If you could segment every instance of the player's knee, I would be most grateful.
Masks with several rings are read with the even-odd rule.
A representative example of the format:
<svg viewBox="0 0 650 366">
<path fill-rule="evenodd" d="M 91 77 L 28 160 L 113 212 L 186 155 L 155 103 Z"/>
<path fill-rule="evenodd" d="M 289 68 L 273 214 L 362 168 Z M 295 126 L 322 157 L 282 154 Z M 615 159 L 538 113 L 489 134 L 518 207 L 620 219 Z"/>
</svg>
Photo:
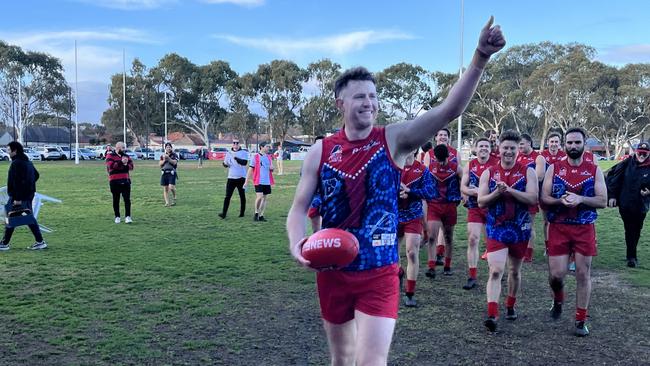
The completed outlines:
<svg viewBox="0 0 650 366">
<path fill-rule="evenodd" d="M 551 289 L 555 292 L 557 292 L 562 290 L 564 286 L 562 278 L 557 277 L 550 274 L 549 278 L 549 282 Z"/>
<path fill-rule="evenodd" d="M 492 280 L 500 280 L 503 274 L 503 267 L 491 266 L 489 272 L 490 276 Z"/>
<path fill-rule="evenodd" d="M 480 238 L 476 233 L 470 233 L 468 238 L 468 242 L 469 246 L 473 249 L 478 246 Z"/>
<path fill-rule="evenodd" d="M 418 259 L 419 245 L 416 245 L 407 250 L 407 258 L 409 262 L 415 263 Z"/>
</svg>

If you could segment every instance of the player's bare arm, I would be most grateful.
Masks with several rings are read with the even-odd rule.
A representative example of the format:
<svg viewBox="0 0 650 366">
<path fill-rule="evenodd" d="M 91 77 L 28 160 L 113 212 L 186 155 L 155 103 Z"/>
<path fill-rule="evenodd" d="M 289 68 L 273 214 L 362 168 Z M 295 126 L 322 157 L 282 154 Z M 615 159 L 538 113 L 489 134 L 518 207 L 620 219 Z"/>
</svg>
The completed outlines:
<svg viewBox="0 0 650 366">
<path fill-rule="evenodd" d="M 493 16 L 481 31 L 478 46 L 474 54 L 471 64 L 451 89 L 446 99 L 439 105 L 411 121 L 390 125 L 386 127 L 389 148 L 394 159 L 398 164 L 404 160 L 406 156 L 416 148 L 422 145 L 439 130 L 444 127 L 463 112 L 471 100 L 484 69 L 491 55 L 502 49 L 507 44 L 499 26 L 493 26 Z"/>
<path fill-rule="evenodd" d="M 469 164 L 468 164 L 463 167 L 463 169 L 461 179 L 461 192 L 467 196 L 476 197 L 478 196 L 478 188 L 476 187 L 473 188 L 469 187 Z"/>
<path fill-rule="evenodd" d="M 541 155 L 539 155 L 536 159 L 536 169 L 535 167 L 536 174 L 539 180 L 540 183 L 544 180 L 545 174 L 546 162 L 545 158 Z"/>
<path fill-rule="evenodd" d="M 322 141 L 318 140 L 309 150 L 302 165 L 302 171 L 300 179 L 296 189 L 293 203 L 289 211 L 286 224 L 289 240 L 289 247 L 292 255 L 303 267 L 308 267 L 309 262 L 302 257 L 301 248 L 305 237 L 306 215 L 312 198 L 317 187 L 318 177 L 318 171 L 322 148 Z"/>
<path fill-rule="evenodd" d="M 495 201 L 501 196 L 501 192 L 497 189 L 490 193 L 489 190 L 489 177 L 490 175 L 489 170 L 486 169 L 482 174 L 479 181 L 478 194 L 477 201 L 480 208 L 484 208 L 487 207 Z"/>
<path fill-rule="evenodd" d="M 551 165 L 546 172 L 544 178 L 543 182 L 541 199 L 544 204 L 553 206 L 556 205 L 561 205 L 563 204 L 561 199 L 558 199 L 551 196 L 552 190 L 554 170 L 554 165 Z"/>
<path fill-rule="evenodd" d="M 517 200 L 527 205 L 534 205 L 538 203 L 538 180 L 535 172 L 530 166 L 527 170 L 527 178 L 526 187 L 525 191 L 519 191 L 508 186 L 507 192 L 513 197 Z"/>
</svg>

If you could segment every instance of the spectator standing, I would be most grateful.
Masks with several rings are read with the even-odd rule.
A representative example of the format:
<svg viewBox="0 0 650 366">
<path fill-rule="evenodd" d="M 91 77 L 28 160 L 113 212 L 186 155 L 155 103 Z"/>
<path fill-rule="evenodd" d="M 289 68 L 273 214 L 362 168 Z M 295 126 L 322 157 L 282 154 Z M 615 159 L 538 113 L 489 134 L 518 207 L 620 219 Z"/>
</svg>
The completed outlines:
<svg viewBox="0 0 650 366">
<path fill-rule="evenodd" d="M 246 203 L 245 189 L 246 173 L 246 167 L 248 164 L 249 155 L 247 151 L 242 149 L 239 140 L 235 139 L 234 138 L 231 149 L 226 154 L 223 164 L 224 167 L 228 168 L 228 178 L 226 186 L 226 192 L 222 212 L 218 216 L 225 220 L 231 199 L 236 187 L 240 198 L 240 212 L 239 217 L 243 217 L 245 213 Z"/>
<path fill-rule="evenodd" d="M 129 172 L 135 168 L 132 160 L 125 152 L 124 142 L 118 142 L 115 147 L 115 150 L 111 151 L 106 157 L 106 165 L 109 176 L 109 184 L 113 200 L 113 207 L 115 218 L 114 222 L 118 225 L 121 221 L 120 212 L 120 195 L 123 199 L 125 208 L 125 223 L 132 223 L 131 214 L 131 201 L 130 197 L 131 191 L 131 182 Z"/>
</svg>

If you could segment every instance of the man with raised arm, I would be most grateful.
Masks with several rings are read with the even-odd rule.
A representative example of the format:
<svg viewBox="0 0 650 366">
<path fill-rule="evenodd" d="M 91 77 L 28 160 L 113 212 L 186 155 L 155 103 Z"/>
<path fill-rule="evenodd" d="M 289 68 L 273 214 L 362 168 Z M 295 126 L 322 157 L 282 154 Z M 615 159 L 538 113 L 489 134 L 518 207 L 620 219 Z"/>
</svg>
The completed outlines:
<svg viewBox="0 0 650 366">
<path fill-rule="evenodd" d="M 428 140 L 439 130 L 462 113 L 470 101 L 490 56 L 505 46 L 505 40 L 498 25 L 493 27 L 491 17 L 479 36 L 479 43 L 471 64 L 460 79 L 451 89 L 446 99 L 439 105 L 411 121 L 380 127 L 374 127 L 379 107 L 374 77 L 364 68 L 359 67 L 345 71 L 335 82 L 334 92 L 337 107 L 343 116 L 344 127 L 336 134 L 316 143 L 309 151 L 302 167 L 302 173 L 287 220 L 290 253 L 300 265 L 309 268 L 309 263 L 300 253 L 305 239 L 305 218 L 314 192 L 318 189 L 323 198 L 320 210 L 323 228 L 337 228 L 346 230 L 355 235 L 360 245 L 358 257 L 344 269 L 318 272 L 316 278 L 321 310 L 333 365 L 377 365 L 386 364 L 397 316 L 399 296 L 398 275 L 397 217 L 401 170 L 408 155 Z"/>
</svg>

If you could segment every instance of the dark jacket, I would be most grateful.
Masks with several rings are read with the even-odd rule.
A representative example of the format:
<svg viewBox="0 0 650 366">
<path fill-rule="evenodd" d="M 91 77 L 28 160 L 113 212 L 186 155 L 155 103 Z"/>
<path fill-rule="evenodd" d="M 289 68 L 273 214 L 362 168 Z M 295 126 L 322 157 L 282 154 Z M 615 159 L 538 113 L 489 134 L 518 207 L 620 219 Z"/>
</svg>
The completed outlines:
<svg viewBox="0 0 650 366">
<path fill-rule="evenodd" d="M 650 197 L 644 197 L 640 194 L 641 188 L 650 188 L 650 165 L 647 161 L 641 166 L 633 155 L 622 162 L 611 168 L 607 173 L 606 182 L 609 198 L 615 198 L 620 209 L 626 211 L 637 213 L 647 213 L 650 208 Z"/>
<path fill-rule="evenodd" d="M 25 154 L 16 154 L 13 158 L 8 172 L 7 191 L 8 195 L 14 200 L 19 201 L 25 201 L 30 200 L 34 197 L 36 190 L 36 182 L 39 178 L 39 174 L 38 172 Z"/>
</svg>

